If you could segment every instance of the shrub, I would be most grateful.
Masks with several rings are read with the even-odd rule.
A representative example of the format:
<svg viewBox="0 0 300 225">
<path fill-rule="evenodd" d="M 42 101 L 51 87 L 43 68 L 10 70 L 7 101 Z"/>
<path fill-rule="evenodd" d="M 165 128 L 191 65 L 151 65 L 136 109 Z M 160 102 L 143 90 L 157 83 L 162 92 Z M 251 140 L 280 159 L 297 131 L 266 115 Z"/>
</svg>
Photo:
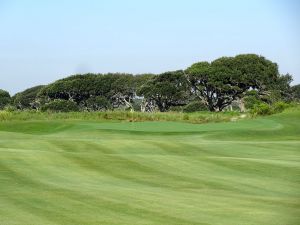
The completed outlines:
<svg viewBox="0 0 300 225">
<path fill-rule="evenodd" d="M 189 120 L 189 115 L 188 114 L 184 114 L 183 119 L 184 120 Z"/>
<path fill-rule="evenodd" d="M 183 111 L 183 107 L 181 106 L 171 106 L 169 109 L 169 111 L 174 112 L 182 112 Z"/>
<path fill-rule="evenodd" d="M 15 106 L 8 104 L 10 105 L 6 105 L 4 108 L 4 110 L 8 112 L 12 112 L 17 111 L 17 108 Z"/>
<path fill-rule="evenodd" d="M 132 103 L 132 104 L 134 111 L 139 111 L 137 112 L 141 111 L 141 109 L 142 99 L 134 99 Z"/>
<path fill-rule="evenodd" d="M 192 102 L 191 102 L 188 104 L 183 108 L 183 112 L 188 112 L 186 113 L 201 111 L 207 111 L 208 109 L 206 105 L 205 104 L 198 101 L 194 101 Z"/>
<path fill-rule="evenodd" d="M 271 106 L 265 103 L 258 103 L 260 104 L 255 104 L 252 110 L 251 109 L 251 114 L 258 115 L 270 115 L 274 112 Z"/>
<path fill-rule="evenodd" d="M 42 106 L 41 109 L 43 111 L 47 111 L 62 112 L 66 112 L 79 111 L 79 107 L 76 103 L 72 101 L 62 100 L 54 100 Z"/>
<path fill-rule="evenodd" d="M 264 103 L 259 99 L 257 98 L 259 97 L 252 95 L 248 96 L 247 95 L 244 99 L 244 101 L 246 109 L 253 109 L 255 105 L 260 105 L 258 104 Z"/>
<path fill-rule="evenodd" d="M 290 107 L 290 104 L 280 101 L 275 103 L 274 102 L 273 109 L 275 113 L 279 113 Z"/>
</svg>

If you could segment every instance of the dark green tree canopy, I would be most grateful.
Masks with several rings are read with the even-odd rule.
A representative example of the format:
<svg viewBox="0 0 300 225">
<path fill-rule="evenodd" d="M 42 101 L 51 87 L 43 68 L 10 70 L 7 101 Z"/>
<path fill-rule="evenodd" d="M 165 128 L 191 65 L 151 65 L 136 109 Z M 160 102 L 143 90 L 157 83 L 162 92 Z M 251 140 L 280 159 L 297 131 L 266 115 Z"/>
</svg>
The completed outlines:
<svg viewBox="0 0 300 225">
<path fill-rule="evenodd" d="M 261 56 L 253 54 L 244 54 L 233 57 L 222 57 L 210 62 L 199 62 L 192 65 L 184 71 L 180 70 L 167 72 L 158 75 L 150 74 L 145 74 L 135 75 L 124 73 L 92 74 L 93 73 L 73 75 L 56 81 L 46 86 L 38 86 L 28 89 L 13 96 L 11 101 L 16 105 L 18 109 L 38 109 L 46 104 L 51 103 L 50 107 L 60 105 L 65 101 L 69 101 L 71 106 L 75 104 L 79 110 L 94 111 L 92 110 L 125 109 L 135 110 L 140 107 L 142 111 L 152 111 L 158 109 L 163 112 L 172 109 L 180 110 L 189 103 L 194 103 L 188 106 L 188 110 L 207 109 L 211 111 L 221 111 L 225 109 L 229 106 L 244 108 L 246 102 L 244 100 L 248 99 L 248 106 L 256 104 L 256 102 L 264 102 L 270 104 L 281 100 L 286 101 L 291 101 L 298 96 L 297 87 L 289 87 L 293 77 L 289 74 L 283 75 L 279 74 L 277 64 Z M 9 101 L 6 93 L 2 91 L 2 102 L 0 107 L 4 107 L 5 102 Z M 252 90 L 255 94 L 255 96 L 248 95 Z"/>
<path fill-rule="evenodd" d="M 77 75 L 71 76 L 67 78 L 62 79 L 55 82 L 46 86 L 39 92 L 38 97 L 42 98 L 46 98 L 48 100 L 52 100 L 56 99 L 67 100 L 73 101 L 78 103 L 87 98 L 92 94 L 94 94 L 95 90 L 94 91 L 94 86 L 96 82 L 96 75 L 91 74 L 88 74 L 84 75 Z"/>
<path fill-rule="evenodd" d="M 3 109 L 6 105 L 10 103 L 11 98 L 9 92 L 8 92 L 4 90 L 0 89 L 0 109 Z"/>
<path fill-rule="evenodd" d="M 45 111 L 60 112 L 72 112 L 79 111 L 79 107 L 75 102 L 64 100 L 54 100 L 45 104 L 41 107 L 41 111 Z"/>
<path fill-rule="evenodd" d="M 185 71 L 187 79 L 191 85 L 192 91 L 202 102 L 206 104 L 211 111 L 222 111 L 226 106 L 231 105 L 233 101 L 240 99 L 244 96 L 245 92 L 251 89 L 255 89 L 262 93 L 275 84 L 280 78 L 277 65 L 266 59 L 264 57 L 252 54 L 248 54 L 244 55 L 238 55 L 235 57 L 223 57 L 216 60 L 211 63 L 205 62 L 201 62 L 194 64 Z"/>
<path fill-rule="evenodd" d="M 171 106 L 185 105 L 188 97 L 188 88 L 184 73 L 182 70 L 177 70 L 179 71 L 168 72 L 155 76 L 141 87 L 138 92 L 138 95 L 143 96 L 148 101 L 154 101 L 157 106 L 161 112 L 167 111 Z"/>
<path fill-rule="evenodd" d="M 13 102 L 16 107 L 20 109 L 30 108 L 34 109 L 39 108 L 40 104 L 37 98 L 37 96 L 39 92 L 44 86 L 45 85 L 39 85 L 25 90 L 16 94 L 11 98 L 13 98 Z"/>
<path fill-rule="evenodd" d="M 262 56 L 260 56 L 253 54 L 244 54 L 242 55 L 238 55 L 233 58 L 233 63 L 232 68 L 239 72 L 240 77 L 240 81 L 246 84 L 250 87 L 257 90 L 262 91 L 266 90 L 269 87 L 276 82 L 279 76 L 278 65 L 267 59 Z"/>
<path fill-rule="evenodd" d="M 296 85 L 295 85 L 291 87 L 291 93 L 294 100 L 299 101 L 300 101 L 300 84 Z"/>
<path fill-rule="evenodd" d="M 116 108 L 124 106 L 125 107 L 132 107 L 132 101 L 136 94 L 137 88 L 149 79 L 153 75 L 142 75 L 134 76 L 131 74 L 126 74 L 116 73 L 114 74 L 111 73 L 107 74 L 96 74 L 74 75 L 57 81 L 44 87 L 39 94 L 39 98 L 44 99 L 45 102 L 57 99 L 66 100 L 75 102 L 83 108 L 88 110 L 99 109 Z M 99 103 L 92 104 L 92 101 L 96 101 Z"/>
</svg>

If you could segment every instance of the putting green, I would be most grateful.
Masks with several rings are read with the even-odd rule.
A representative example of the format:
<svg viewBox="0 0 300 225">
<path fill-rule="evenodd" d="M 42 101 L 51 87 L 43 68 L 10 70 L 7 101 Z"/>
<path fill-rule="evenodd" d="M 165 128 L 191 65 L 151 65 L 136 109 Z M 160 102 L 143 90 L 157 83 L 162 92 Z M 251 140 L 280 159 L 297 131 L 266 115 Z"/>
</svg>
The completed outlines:
<svg viewBox="0 0 300 225">
<path fill-rule="evenodd" d="M 300 225 L 300 111 L 292 111 L 272 116 L 244 121 L 200 125 L 174 122 L 102 122 L 78 121 L 13 121 L 0 123 L 0 225 L 47 225 L 51 224 L 72 225 L 100 225 L 112 224 L 131 225 L 135 224 L 144 225 L 197 225 Z"/>
</svg>

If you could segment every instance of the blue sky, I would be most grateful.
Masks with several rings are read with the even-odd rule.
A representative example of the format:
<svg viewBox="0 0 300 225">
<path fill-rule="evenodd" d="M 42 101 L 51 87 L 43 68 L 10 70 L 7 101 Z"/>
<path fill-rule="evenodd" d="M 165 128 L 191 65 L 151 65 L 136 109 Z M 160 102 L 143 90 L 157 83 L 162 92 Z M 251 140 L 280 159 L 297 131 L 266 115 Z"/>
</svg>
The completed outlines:
<svg viewBox="0 0 300 225">
<path fill-rule="evenodd" d="M 64 0 L 41 1 L 25 0 L 0 0 L 0 88 L 8 90 L 12 94 L 34 85 L 50 83 L 55 80 L 75 73 L 100 72 L 158 73 L 170 70 L 183 69 L 198 61 L 210 61 L 222 56 L 232 56 L 243 53 L 254 53 L 262 55 L 271 60 L 278 63 L 281 73 L 289 73 L 293 75 L 295 84 L 300 82 L 300 2 L 296 0 L 205 0 L 102 0 L 70 1 Z"/>
</svg>

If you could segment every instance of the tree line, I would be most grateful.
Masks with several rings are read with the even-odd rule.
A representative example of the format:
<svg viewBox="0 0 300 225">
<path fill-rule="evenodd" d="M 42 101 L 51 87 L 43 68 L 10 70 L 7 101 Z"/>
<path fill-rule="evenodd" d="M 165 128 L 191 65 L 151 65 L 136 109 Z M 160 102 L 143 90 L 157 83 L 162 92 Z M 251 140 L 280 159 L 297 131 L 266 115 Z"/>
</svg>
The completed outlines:
<svg viewBox="0 0 300 225">
<path fill-rule="evenodd" d="M 251 54 L 244 54 L 233 57 L 222 57 L 210 62 L 198 62 L 183 70 L 172 71 L 159 74 L 144 74 L 136 75 L 119 73 L 74 75 L 56 81 L 50 84 L 37 86 L 27 89 L 12 96 L 6 91 L 0 89 L 0 109 L 8 108 L 20 110 L 65 111 L 85 111 L 124 110 L 134 110 L 146 112 L 177 110 L 189 112 L 202 110 L 221 111 L 234 108 L 243 111 L 261 103 L 270 104 L 280 101 L 288 102 L 300 100 L 300 85 L 291 86 L 292 77 L 290 74 L 280 75 L 278 65 L 262 56 Z"/>
</svg>

